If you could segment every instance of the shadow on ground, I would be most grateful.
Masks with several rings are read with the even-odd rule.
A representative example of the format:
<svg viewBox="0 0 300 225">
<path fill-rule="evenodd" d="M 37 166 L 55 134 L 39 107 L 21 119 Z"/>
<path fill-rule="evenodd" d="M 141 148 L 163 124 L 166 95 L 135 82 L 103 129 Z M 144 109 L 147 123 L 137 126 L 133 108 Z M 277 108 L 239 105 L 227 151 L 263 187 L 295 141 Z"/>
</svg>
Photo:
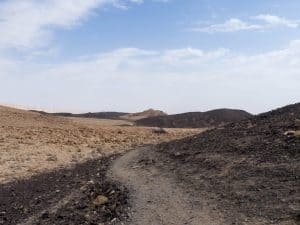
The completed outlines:
<svg viewBox="0 0 300 225">
<path fill-rule="evenodd" d="M 126 217 L 127 199 L 127 190 L 122 186 L 118 185 L 107 179 L 106 174 L 109 166 L 116 156 L 112 156 L 105 158 L 86 162 L 69 169 L 63 169 L 38 175 L 28 179 L 0 185 L 0 224 L 10 225 L 23 224 L 41 224 L 45 225 L 66 224 L 71 225 L 88 224 L 92 225 L 101 223 L 112 224 L 116 222 L 122 218 Z"/>
</svg>

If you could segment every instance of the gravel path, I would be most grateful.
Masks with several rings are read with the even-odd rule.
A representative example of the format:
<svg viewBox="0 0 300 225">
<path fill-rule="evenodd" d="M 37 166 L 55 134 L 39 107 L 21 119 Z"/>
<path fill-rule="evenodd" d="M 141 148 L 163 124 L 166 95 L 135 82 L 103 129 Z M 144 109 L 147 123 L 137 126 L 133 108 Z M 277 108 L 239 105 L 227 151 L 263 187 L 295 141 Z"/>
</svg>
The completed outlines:
<svg viewBox="0 0 300 225">
<path fill-rule="evenodd" d="M 145 168 L 144 163 L 146 154 L 148 159 L 155 158 L 154 153 L 149 147 L 145 147 L 130 152 L 115 161 L 111 168 L 110 175 L 112 178 L 122 183 L 130 189 L 131 193 L 129 197 L 132 208 L 131 220 L 125 224 L 132 225 L 182 225 L 186 224 L 191 225 L 214 225 L 223 224 L 221 219 L 214 216 L 207 207 L 203 207 L 204 201 L 199 202 L 197 199 L 193 199 L 180 188 L 172 178 L 171 174 L 165 174 L 149 164 Z"/>
</svg>

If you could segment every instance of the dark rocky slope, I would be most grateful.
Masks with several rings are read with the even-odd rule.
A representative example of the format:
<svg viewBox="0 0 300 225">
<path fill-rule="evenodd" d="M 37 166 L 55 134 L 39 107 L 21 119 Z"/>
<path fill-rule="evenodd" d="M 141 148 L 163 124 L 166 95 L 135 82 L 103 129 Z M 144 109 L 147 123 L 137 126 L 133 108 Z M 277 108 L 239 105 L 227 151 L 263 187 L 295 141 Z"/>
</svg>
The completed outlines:
<svg viewBox="0 0 300 225">
<path fill-rule="evenodd" d="M 112 161 L 115 160 L 116 156 L 105 157 L 105 158 L 88 161 L 84 163 L 75 165 L 74 168 L 68 168 L 37 175 L 27 180 L 20 180 L 10 183 L 4 184 L 0 184 L 0 224 L 3 225 L 29 224 L 34 225 L 83 225 L 114 224 L 119 221 L 127 218 L 127 198 L 128 192 L 126 188 L 113 182 L 107 178 L 106 174 Z"/>
<path fill-rule="evenodd" d="M 160 116 L 147 118 L 136 121 L 136 124 L 140 126 L 162 127 L 165 128 L 199 128 L 217 126 L 227 124 L 225 123 L 235 122 L 251 117 L 251 114 L 247 112 L 242 110 L 226 109 L 218 109 L 205 112 L 192 112 L 179 114 L 171 115 Z"/>
<path fill-rule="evenodd" d="M 185 184 L 184 188 L 199 196 L 208 196 L 211 200 L 216 202 L 216 208 L 226 215 L 228 224 L 300 224 L 300 195 L 299 191 L 300 183 L 300 139 L 299 135 L 300 125 L 300 103 L 291 105 L 238 122 L 229 124 L 223 127 L 207 131 L 199 135 L 159 145 L 157 150 L 161 157 L 157 160 L 157 165 L 174 173 L 180 182 Z M 292 132 L 288 136 L 287 131 L 295 131 L 299 130 L 296 134 Z"/>
<path fill-rule="evenodd" d="M 42 111 L 30 110 L 30 111 L 39 113 L 45 115 L 61 116 L 66 117 L 70 117 L 87 118 L 105 119 L 108 119 L 119 120 L 121 116 L 124 116 L 128 114 L 129 113 L 119 112 L 99 112 L 91 113 L 93 112 L 79 114 L 67 113 L 68 112 L 54 113 L 49 113 Z"/>
</svg>

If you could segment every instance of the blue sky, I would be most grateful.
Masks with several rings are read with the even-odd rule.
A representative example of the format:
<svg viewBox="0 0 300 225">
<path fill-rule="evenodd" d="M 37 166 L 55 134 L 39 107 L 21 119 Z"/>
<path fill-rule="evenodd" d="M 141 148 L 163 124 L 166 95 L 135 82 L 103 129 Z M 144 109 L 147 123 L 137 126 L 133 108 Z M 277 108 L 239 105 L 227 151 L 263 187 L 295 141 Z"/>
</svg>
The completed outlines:
<svg viewBox="0 0 300 225">
<path fill-rule="evenodd" d="M 73 0 L 61 1 L 57 0 L 0 0 L 0 103 L 30 107 L 53 111 L 70 111 L 74 112 L 95 111 L 138 111 L 150 107 L 162 109 L 170 113 L 190 111 L 201 111 L 222 107 L 241 108 L 256 113 L 264 111 L 300 100 L 300 0 L 262 0 L 242 1 L 232 0 Z"/>
</svg>

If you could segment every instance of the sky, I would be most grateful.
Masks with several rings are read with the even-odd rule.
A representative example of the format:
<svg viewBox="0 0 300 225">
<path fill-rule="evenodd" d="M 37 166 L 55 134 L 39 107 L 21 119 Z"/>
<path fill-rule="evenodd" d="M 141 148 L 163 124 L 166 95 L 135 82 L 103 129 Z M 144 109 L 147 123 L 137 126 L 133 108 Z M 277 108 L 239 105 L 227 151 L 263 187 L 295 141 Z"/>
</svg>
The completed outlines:
<svg viewBox="0 0 300 225">
<path fill-rule="evenodd" d="M 300 0 L 253 0 L 249 1 L 231 0 L 51 0 L 0 0 L 0 104 L 19 106 L 50 111 L 87 112 L 94 111 L 112 111 L 135 112 L 150 108 L 160 109 L 170 113 L 178 113 L 192 111 L 204 111 L 217 108 L 239 108 L 254 113 L 258 113 L 300 101 Z"/>
</svg>

